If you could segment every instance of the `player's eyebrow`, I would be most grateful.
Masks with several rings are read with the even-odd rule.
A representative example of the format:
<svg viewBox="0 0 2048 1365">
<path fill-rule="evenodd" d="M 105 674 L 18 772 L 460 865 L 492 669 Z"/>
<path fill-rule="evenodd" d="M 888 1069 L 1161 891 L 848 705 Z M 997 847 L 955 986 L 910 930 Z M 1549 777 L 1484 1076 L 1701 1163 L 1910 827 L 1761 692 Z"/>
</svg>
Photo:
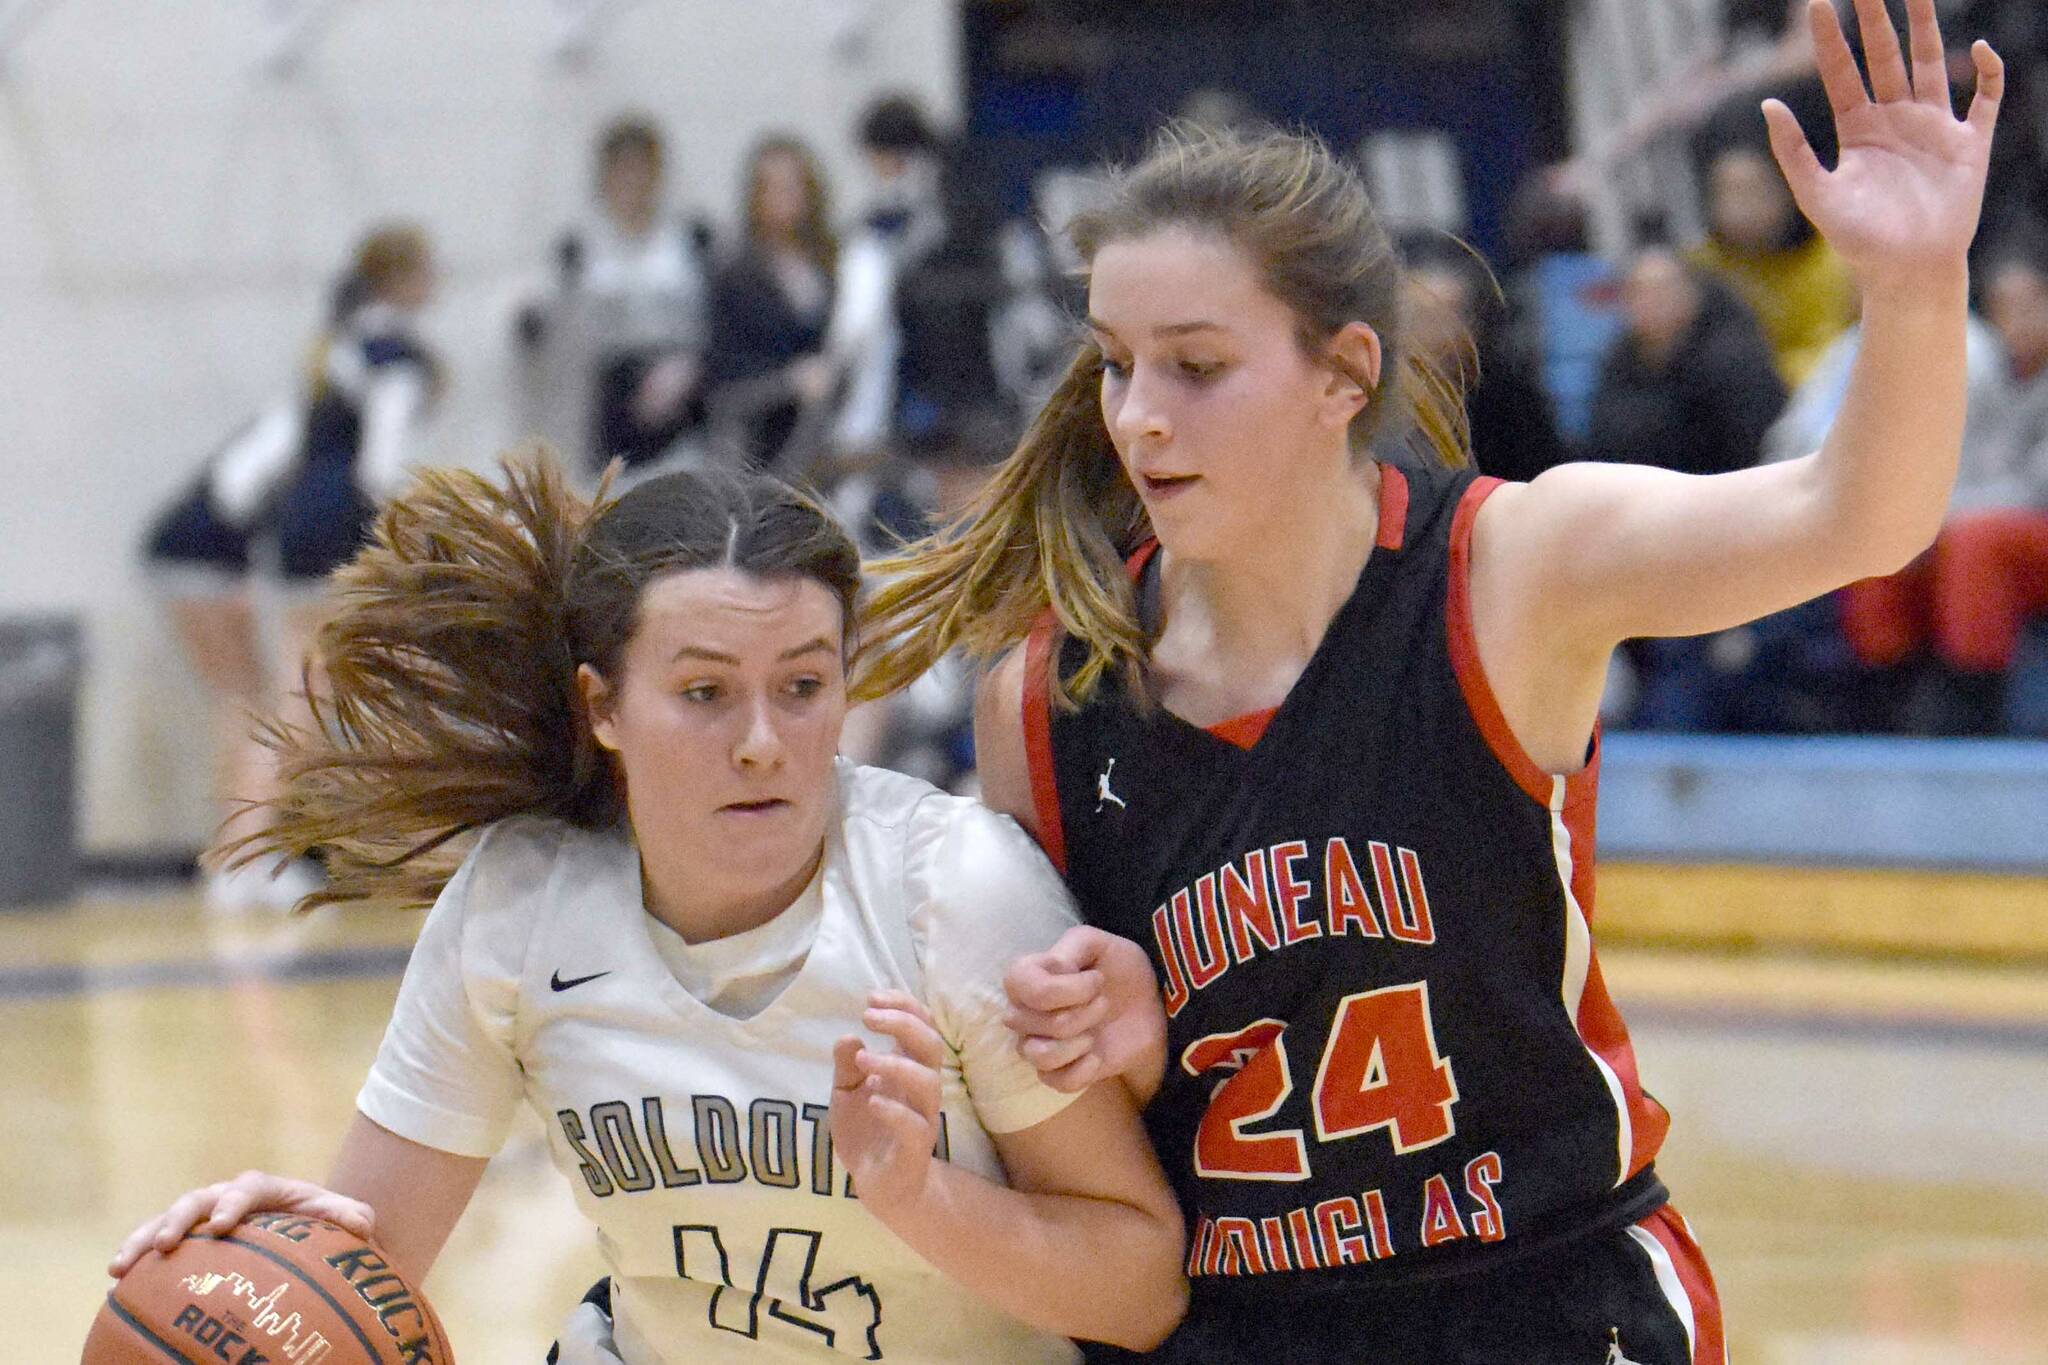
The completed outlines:
<svg viewBox="0 0 2048 1365">
<path fill-rule="evenodd" d="M 686 644 L 678 649 L 673 657 L 674 661 L 689 658 L 735 666 L 739 666 L 742 662 L 739 658 L 723 652 Z M 777 662 L 786 662 L 816 652 L 835 653 L 837 647 L 824 637 L 820 636 L 782 652 L 777 657 Z"/>
<path fill-rule="evenodd" d="M 1174 337 L 1207 330 L 1226 331 L 1222 324 L 1205 320 L 1191 320 L 1184 322 L 1160 325 L 1151 329 L 1155 337 Z M 1100 320 L 1090 316 L 1085 321 L 1087 327 L 1094 331 L 1112 339 L 1116 337 L 1114 330 Z"/>
</svg>

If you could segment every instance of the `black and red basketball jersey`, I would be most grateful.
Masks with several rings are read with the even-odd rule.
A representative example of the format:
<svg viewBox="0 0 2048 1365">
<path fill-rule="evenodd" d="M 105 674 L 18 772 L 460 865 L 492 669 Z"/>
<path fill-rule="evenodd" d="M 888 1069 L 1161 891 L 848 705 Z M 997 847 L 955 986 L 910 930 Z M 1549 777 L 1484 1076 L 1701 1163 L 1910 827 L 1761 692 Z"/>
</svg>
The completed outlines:
<svg viewBox="0 0 2048 1365">
<path fill-rule="evenodd" d="M 1650 1164 L 1668 1127 L 1667 1113 L 1640 1088 L 1630 1042 L 1603 985 L 1590 943 L 1597 758 L 1570 778 L 1543 774 L 1511 736 L 1476 659 L 1465 580 L 1472 524 L 1495 480 L 1382 466 L 1381 533 L 1356 588 L 1283 705 L 1206 731 L 1155 707 L 1140 711 L 1114 681 L 1072 714 L 1047 707 L 1050 622 L 1029 643 L 1024 725 L 1041 836 L 1090 921 L 1143 943 L 1154 959 L 1169 1015 L 1167 1072 L 1147 1122 L 1189 1219 L 1189 1269 L 1199 1293 L 1279 1272 L 1339 1272 L 1379 1283 L 1477 1268 L 1647 1216 L 1666 1198 Z M 1156 599 L 1156 566 L 1148 548 L 1132 560 L 1144 600 Z M 1058 649 L 1063 677 L 1080 663 L 1077 641 Z"/>
</svg>

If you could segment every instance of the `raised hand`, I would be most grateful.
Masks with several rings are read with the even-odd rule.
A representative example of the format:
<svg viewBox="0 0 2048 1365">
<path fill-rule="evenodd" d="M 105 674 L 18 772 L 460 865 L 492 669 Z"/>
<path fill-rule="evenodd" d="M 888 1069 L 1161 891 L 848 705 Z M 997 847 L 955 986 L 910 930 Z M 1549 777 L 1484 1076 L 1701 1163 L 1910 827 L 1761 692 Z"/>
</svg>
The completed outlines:
<svg viewBox="0 0 2048 1365">
<path fill-rule="evenodd" d="M 1012 1007 L 1004 1022 L 1019 1037 L 1018 1050 L 1053 1088 L 1072 1094 L 1106 1077 L 1124 1075 L 1142 1101 L 1156 1090 L 1164 1057 L 1165 1019 L 1152 966 L 1143 949 L 1126 938 L 1084 925 L 1070 930 L 1048 951 L 1017 960 L 1004 976 Z"/>
<path fill-rule="evenodd" d="M 858 1036 L 843 1036 L 834 1047 L 834 1078 L 829 1127 L 836 1153 L 852 1174 L 858 1197 L 878 1215 L 916 1200 L 924 1191 L 938 1137 L 941 1073 L 947 1049 L 922 1004 L 902 991 L 873 992 L 862 1023 L 894 1040 L 898 1051 L 886 1053 L 870 1050 Z"/>
<path fill-rule="evenodd" d="M 1910 0 L 1911 72 L 1881 0 L 1856 0 L 1870 82 L 1868 93 L 1831 0 L 1810 0 L 1809 14 L 1819 70 L 1833 110 L 1841 152 L 1836 170 L 1825 171 L 1790 109 L 1775 99 L 1763 104 L 1774 153 L 1800 207 L 1867 288 L 1941 281 L 1961 268 L 1977 229 L 2005 75 L 2002 60 L 1981 40 L 1971 50 L 1978 83 L 1967 119 L 1953 115 L 1947 65 L 1933 0 Z"/>
<path fill-rule="evenodd" d="M 369 1205 L 307 1182 L 250 1170 L 230 1180 L 190 1191 L 173 1203 L 167 1211 L 143 1223 L 126 1240 L 109 1263 L 108 1273 L 118 1279 L 151 1249 L 166 1254 L 194 1231 L 215 1236 L 226 1234 L 253 1212 L 274 1211 L 298 1213 L 327 1220 L 368 1241 L 374 1232 L 375 1214 Z"/>
</svg>

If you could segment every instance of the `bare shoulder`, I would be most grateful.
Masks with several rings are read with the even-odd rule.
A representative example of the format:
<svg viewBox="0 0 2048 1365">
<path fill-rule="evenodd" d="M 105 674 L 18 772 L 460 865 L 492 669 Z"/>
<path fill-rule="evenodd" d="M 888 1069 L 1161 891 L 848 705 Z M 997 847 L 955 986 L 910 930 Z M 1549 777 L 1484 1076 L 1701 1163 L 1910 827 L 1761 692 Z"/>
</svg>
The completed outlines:
<svg viewBox="0 0 2048 1365">
<path fill-rule="evenodd" d="M 1629 576 L 1604 572 L 1607 554 L 1642 500 L 1683 476 L 1627 465 L 1568 463 L 1545 471 L 1529 483 L 1507 483 L 1496 489 L 1480 508 L 1473 525 L 1470 564 L 1474 619 L 1483 636 L 1499 637 L 1508 619 L 1520 630 L 1575 654 L 1601 651 L 1629 633 L 1612 619 L 1610 588 L 1627 589 Z"/>
<path fill-rule="evenodd" d="M 1039 833 L 1030 782 L 1023 714 L 1028 651 L 1021 641 L 984 674 L 977 687 L 974 712 L 974 732 L 977 768 L 981 784 L 981 799 L 989 808 L 1010 815 L 1035 835 Z"/>
</svg>

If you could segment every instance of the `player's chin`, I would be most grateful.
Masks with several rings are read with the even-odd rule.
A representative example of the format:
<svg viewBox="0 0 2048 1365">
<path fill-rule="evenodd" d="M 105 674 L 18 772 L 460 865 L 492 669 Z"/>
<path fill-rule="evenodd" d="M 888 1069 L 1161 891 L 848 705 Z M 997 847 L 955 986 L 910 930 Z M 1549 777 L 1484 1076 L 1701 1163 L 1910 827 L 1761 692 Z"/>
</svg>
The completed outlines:
<svg viewBox="0 0 2048 1365">
<path fill-rule="evenodd" d="M 714 808 L 702 829 L 706 850 L 713 856 L 749 872 L 779 880 L 793 874 L 796 866 L 815 854 L 824 836 L 823 822 L 814 802 L 785 800 L 772 802 L 745 802 Z"/>
</svg>

